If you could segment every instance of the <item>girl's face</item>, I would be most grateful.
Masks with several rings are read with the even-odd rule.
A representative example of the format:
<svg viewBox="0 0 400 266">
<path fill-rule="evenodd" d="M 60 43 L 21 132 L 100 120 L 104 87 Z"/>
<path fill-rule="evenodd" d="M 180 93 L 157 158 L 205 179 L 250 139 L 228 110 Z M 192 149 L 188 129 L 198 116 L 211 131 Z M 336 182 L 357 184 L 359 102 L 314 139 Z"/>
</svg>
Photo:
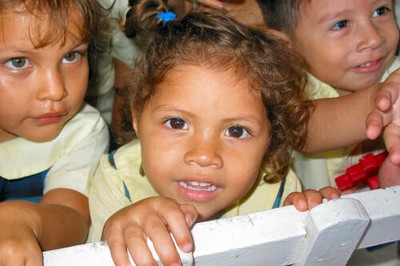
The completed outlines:
<svg viewBox="0 0 400 266">
<path fill-rule="evenodd" d="M 260 95 L 251 90 L 245 81 L 234 82 L 230 72 L 218 72 L 201 66 L 181 65 L 170 70 L 166 78 L 156 89 L 155 93 L 145 107 L 139 119 L 134 119 L 134 127 L 140 139 L 142 151 L 142 165 L 148 179 L 159 194 L 175 199 L 180 203 L 187 203 L 195 205 L 202 220 L 211 218 L 243 197 L 255 183 L 261 162 L 269 144 L 270 132 L 270 124 L 267 117 L 267 112 Z"/>
<path fill-rule="evenodd" d="M 305 59 L 309 67 L 309 71 L 319 79 L 338 89 L 349 91 L 355 91 L 363 89 L 379 82 L 386 68 L 390 65 L 394 58 L 399 38 L 399 32 L 395 20 L 392 0 L 312 0 L 301 4 L 299 22 L 295 30 L 295 36 L 292 45 Z"/>
<path fill-rule="evenodd" d="M 82 104 L 88 82 L 88 76 L 87 43 L 72 36 L 80 36 L 80 30 L 75 26 L 80 24 L 70 22 L 67 30 L 71 32 L 66 38 L 66 43 L 55 42 L 40 48 L 35 48 L 31 41 L 31 37 L 35 38 L 47 32 L 47 19 L 40 22 L 30 14 L 2 13 L 1 17 L 0 40 L 0 143 L 18 137 L 22 137 L 29 140 L 39 142 L 48 141 L 54 138 L 59 134 L 63 127 L 79 110 Z M 32 35 L 31 26 L 41 22 L 40 30 Z M 71 21 L 76 21 L 72 16 Z"/>
</svg>

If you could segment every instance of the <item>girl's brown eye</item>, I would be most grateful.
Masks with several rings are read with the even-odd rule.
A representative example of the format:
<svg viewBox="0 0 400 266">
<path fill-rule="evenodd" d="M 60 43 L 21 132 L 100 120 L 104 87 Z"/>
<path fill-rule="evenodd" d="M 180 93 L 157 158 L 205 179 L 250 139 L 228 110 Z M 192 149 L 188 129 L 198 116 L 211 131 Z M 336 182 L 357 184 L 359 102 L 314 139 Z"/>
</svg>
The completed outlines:
<svg viewBox="0 0 400 266">
<path fill-rule="evenodd" d="M 250 135 L 247 129 L 241 126 L 237 125 L 236 126 L 232 126 L 227 129 L 225 133 L 227 136 L 235 138 L 245 138 L 249 136 L 251 136 Z"/>
<path fill-rule="evenodd" d="M 187 127 L 186 123 L 183 119 L 177 118 L 172 118 L 168 120 L 167 123 L 168 126 L 173 129 L 186 129 Z"/>
</svg>

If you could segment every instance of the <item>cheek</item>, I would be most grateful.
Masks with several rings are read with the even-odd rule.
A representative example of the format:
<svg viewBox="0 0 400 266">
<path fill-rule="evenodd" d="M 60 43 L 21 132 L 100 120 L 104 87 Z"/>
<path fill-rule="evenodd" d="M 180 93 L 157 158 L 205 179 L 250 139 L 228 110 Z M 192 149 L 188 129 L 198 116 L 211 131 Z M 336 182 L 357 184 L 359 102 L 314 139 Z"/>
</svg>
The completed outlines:
<svg viewBox="0 0 400 266">
<path fill-rule="evenodd" d="M 235 168 L 237 169 L 232 169 L 234 174 L 235 173 L 237 174 L 231 176 L 235 176 L 235 180 L 232 180 L 232 184 L 234 188 L 238 191 L 239 194 L 243 194 L 248 192 L 248 191 L 254 184 L 257 179 L 258 173 L 259 173 L 260 163 L 258 163 L 253 161 L 246 164 L 242 164 L 244 163 L 236 164 L 239 166 Z"/>
<path fill-rule="evenodd" d="M 169 167 L 174 164 L 174 160 L 180 157 L 174 153 L 174 149 L 167 148 L 163 147 L 161 143 L 155 138 L 151 138 L 151 136 L 148 136 L 141 139 L 142 160 L 142 164 L 145 171 L 146 175 L 155 176 L 164 175 L 168 173 Z M 145 135 L 147 133 L 141 132 Z"/>
</svg>

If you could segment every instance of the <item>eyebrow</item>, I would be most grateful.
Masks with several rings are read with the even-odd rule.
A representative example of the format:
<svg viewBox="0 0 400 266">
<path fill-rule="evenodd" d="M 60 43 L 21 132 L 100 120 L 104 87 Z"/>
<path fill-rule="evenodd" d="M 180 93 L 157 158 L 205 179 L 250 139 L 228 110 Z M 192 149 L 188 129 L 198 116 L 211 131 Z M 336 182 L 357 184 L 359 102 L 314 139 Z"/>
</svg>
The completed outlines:
<svg viewBox="0 0 400 266">
<path fill-rule="evenodd" d="M 240 123 L 246 122 L 257 125 L 261 125 L 263 120 L 252 115 L 248 115 L 244 114 L 246 115 L 235 117 L 228 117 L 222 120 L 222 123 L 227 124 L 242 124 Z M 184 115 L 191 116 L 195 115 L 195 114 L 176 108 L 172 105 L 162 105 L 155 107 L 153 110 L 156 112 L 160 112 L 167 111 L 165 112 L 171 111 L 180 113 Z M 269 121 L 268 117 L 266 121 Z"/>
<path fill-rule="evenodd" d="M 350 13 L 350 10 L 344 10 L 337 13 L 329 13 L 320 18 L 320 19 L 316 22 L 321 23 L 329 21 L 335 20 L 343 16 L 347 13 Z"/>
</svg>

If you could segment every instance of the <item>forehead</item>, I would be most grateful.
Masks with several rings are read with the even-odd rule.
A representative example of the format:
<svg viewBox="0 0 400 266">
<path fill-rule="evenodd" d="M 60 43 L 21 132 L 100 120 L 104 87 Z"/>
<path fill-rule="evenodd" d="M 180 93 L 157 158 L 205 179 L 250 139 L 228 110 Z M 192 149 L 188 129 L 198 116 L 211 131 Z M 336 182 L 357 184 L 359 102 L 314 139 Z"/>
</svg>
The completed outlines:
<svg viewBox="0 0 400 266">
<path fill-rule="evenodd" d="M 0 11 L 0 41 L 4 43 L 23 41 L 27 43 L 32 44 L 35 48 L 39 48 L 56 43 L 61 43 L 62 45 L 67 41 L 73 39 L 80 42 L 88 36 L 84 36 L 85 32 L 82 25 L 84 24 L 81 17 L 77 15 L 77 13 L 73 11 L 68 15 L 67 24 L 57 23 L 52 20 L 50 15 L 43 11 L 36 11 L 32 12 L 19 8 L 20 9 L 4 10 Z"/>
<path fill-rule="evenodd" d="M 349 12 L 365 8 L 374 8 L 380 5 L 391 5 L 395 2 L 392 0 L 302 0 L 304 1 L 299 0 L 299 5 L 300 13 L 309 12 L 314 12 L 313 15 L 323 15 L 332 12 L 344 12 L 348 11 Z"/>
<path fill-rule="evenodd" d="M 222 70 L 208 67 L 204 65 L 178 65 L 169 70 L 162 82 L 156 86 L 154 93 L 155 97 L 162 101 L 169 99 L 173 99 L 173 100 L 186 98 L 187 99 L 191 98 L 194 102 L 208 100 L 209 102 L 212 98 L 216 102 L 231 101 L 235 98 L 240 99 L 243 103 L 247 101 L 251 101 L 252 105 L 256 102 L 262 104 L 261 95 L 260 91 L 253 89 L 246 78 L 239 78 L 237 74 L 231 70 L 227 69 Z"/>
</svg>

